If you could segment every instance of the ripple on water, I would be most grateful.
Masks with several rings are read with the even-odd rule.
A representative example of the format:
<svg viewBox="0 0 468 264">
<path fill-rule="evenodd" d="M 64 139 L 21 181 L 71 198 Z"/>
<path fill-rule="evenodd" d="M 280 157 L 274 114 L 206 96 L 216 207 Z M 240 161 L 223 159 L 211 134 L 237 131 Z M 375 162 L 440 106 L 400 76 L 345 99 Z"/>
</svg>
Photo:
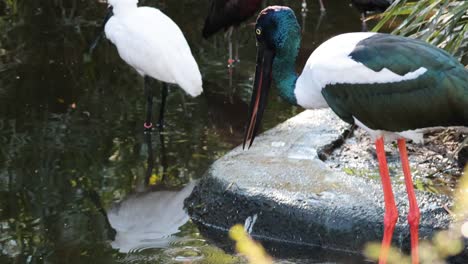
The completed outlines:
<svg viewBox="0 0 468 264">
<path fill-rule="evenodd" d="M 164 238 L 158 239 L 141 241 L 140 246 L 129 249 L 127 253 L 122 256 L 120 263 L 132 264 L 136 263 L 190 263 L 204 259 L 207 252 L 204 252 L 203 249 L 207 244 L 205 240 L 196 238 L 184 237 L 169 236 Z"/>
<path fill-rule="evenodd" d="M 163 254 L 170 256 L 173 261 L 178 262 L 191 262 L 200 260 L 204 257 L 200 249 L 196 247 L 188 246 L 184 246 L 186 247 L 176 248 L 170 248 L 165 250 Z"/>
<path fill-rule="evenodd" d="M 205 239 L 191 238 L 180 238 L 182 239 L 175 240 L 170 243 L 170 246 L 173 247 L 182 247 L 186 246 L 199 247 L 205 246 L 207 243 Z"/>
</svg>

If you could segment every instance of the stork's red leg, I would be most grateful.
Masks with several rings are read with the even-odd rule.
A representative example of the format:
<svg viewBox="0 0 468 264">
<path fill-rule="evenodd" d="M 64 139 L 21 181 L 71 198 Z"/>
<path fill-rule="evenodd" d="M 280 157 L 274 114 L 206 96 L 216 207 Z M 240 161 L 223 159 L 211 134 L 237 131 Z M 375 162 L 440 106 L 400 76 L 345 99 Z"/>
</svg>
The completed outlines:
<svg viewBox="0 0 468 264">
<path fill-rule="evenodd" d="M 406 146 L 405 139 L 399 139 L 398 144 L 402 166 L 404 174 L 406 187 L 409 201 L 409 209 L 408 220 L 410 228 L 411 241 L 412 263 L 415 264 L 419 263 L 418 244 L 418 230 L 420 215 L 419 209 L 415 195 L 412 178 L 409 165 Z"/>
<path fill-rule="evenodd" d="M 391 184 L 387 163 L 384 147 L 384 140 L 382 136 L 375 141 L 380 172 L 383 188 L 385 206 L 384 227 L 384 237 L 383 237 L 381 250 L 379 258 L 379 264 L 385 264 L 387 260 L 390 247 L 395 226 L 398 219 L 398 211 L 396 206 Z"/>
</svg>

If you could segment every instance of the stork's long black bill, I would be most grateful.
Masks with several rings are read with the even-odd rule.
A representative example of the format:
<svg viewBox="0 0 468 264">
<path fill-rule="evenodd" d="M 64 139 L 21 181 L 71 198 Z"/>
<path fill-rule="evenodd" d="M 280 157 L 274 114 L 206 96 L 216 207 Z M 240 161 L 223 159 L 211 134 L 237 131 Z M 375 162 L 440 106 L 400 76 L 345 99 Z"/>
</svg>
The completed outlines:
<svg viewBox="0 0 468 264">
<path fill-rule="evenodd" d="M 103 23 L 101 27 L 99 35 L 97 37 L 92 43 L 89 49 L 89 54 L 93 54 L 92 53 L 99 43 L 102 38 L 103 38 L 105 33 L 104 34 L 105 25 L 108 21 L 113 15 L 113 8 L 110 6 L 109 5 L 107 12 L 107 13 L 103 21 Z"/>
<path fill-rule="evenodd" d="M 258 131 L 267 102 L 269 89 L 270 89 L 272 76 L 271 75 L 274 56 L 274 51 L 260 44 L 258 48 L 256 70 L 254 84 L 249 111 L 249 118 L 245 132 L 243 146 L 244 150 L 247 142 L 248 148 L 250 148 Z"/>
</svg>

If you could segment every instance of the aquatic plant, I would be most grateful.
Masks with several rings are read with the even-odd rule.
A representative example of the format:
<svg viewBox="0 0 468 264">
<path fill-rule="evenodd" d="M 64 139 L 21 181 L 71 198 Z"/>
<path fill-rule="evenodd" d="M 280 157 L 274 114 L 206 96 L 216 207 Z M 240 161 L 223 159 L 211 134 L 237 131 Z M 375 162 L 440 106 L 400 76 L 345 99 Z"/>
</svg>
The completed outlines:
<svg viewBox="0 0 468 264">
<path fill-rule="evenodd" d="M 404 0 L 396 0 L 388 10 L 382 14 L 382 20 L 374 27 L 373 31 L 380 31 L 386 26 L 397 26 L 392 30 L 392 34 L 408 36 L 424 40 L 434 45 L 444 49 L 460 58 L 467 54 L 468 50 L 468 1 L 462 0 L 422 0 L 418 1 Z"/>
</svg>

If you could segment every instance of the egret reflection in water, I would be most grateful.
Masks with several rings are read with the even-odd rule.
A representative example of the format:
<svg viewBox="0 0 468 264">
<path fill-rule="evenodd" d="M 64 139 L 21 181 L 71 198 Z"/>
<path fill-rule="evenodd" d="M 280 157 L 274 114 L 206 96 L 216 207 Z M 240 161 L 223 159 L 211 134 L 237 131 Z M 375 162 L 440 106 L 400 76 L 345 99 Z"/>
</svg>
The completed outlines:
<svg viewBox="0 0 468 264">
<path fill-rule="evenodd" d="M 154 160 L 152 142 L 152 134 L 148 132 L 145 136 L 148 151 L 147 160 L 148 167 L 146 171 L 144 188 L 128 196 L 118 203 L 112 205 L 107 214 L 110 224 L 116 233 L 115 238 L 111 246 L 123 253 L 129 252 L 136 249 L 151 248 L 167 248 L 171 242 L 178 239 L 173 235 L 179 232 L 179 228 L 187 222 L 189 218 L 183 207 L 185 198 L 189 196 L 195 185 L 195 181 L 190 182 L 180 190 L 162 190 L 156 186 L 150 185 L 150 179 L 153 174 L 154 164 Z M 163 175 L 161 182 L 164 183 L 164 175 L 166 171 L 165 156 L 164 134 L 160 130 L 160 145 L 157 150 L 162 157 Z"/>
<path fill-rule="evenodd" d="M 196 183 L 191 182 L 179 191 L 151 191 L 133 194 L 127 197 L 119 203 L 112 206 L 108 213 L 110 223 L 116 231 L 115 240 L 110 244 L 113 248 L 117 249 L 121 252 L 128 252 L 134 249 L 143 248 L 165 248 L 173 241 L 178 239 L 173 234 L 179 233 L 179 228 L 187 222 L 189 218 L 183 207 L 183 203 L 186 197 L 188 197 Z"/>
</svg>

